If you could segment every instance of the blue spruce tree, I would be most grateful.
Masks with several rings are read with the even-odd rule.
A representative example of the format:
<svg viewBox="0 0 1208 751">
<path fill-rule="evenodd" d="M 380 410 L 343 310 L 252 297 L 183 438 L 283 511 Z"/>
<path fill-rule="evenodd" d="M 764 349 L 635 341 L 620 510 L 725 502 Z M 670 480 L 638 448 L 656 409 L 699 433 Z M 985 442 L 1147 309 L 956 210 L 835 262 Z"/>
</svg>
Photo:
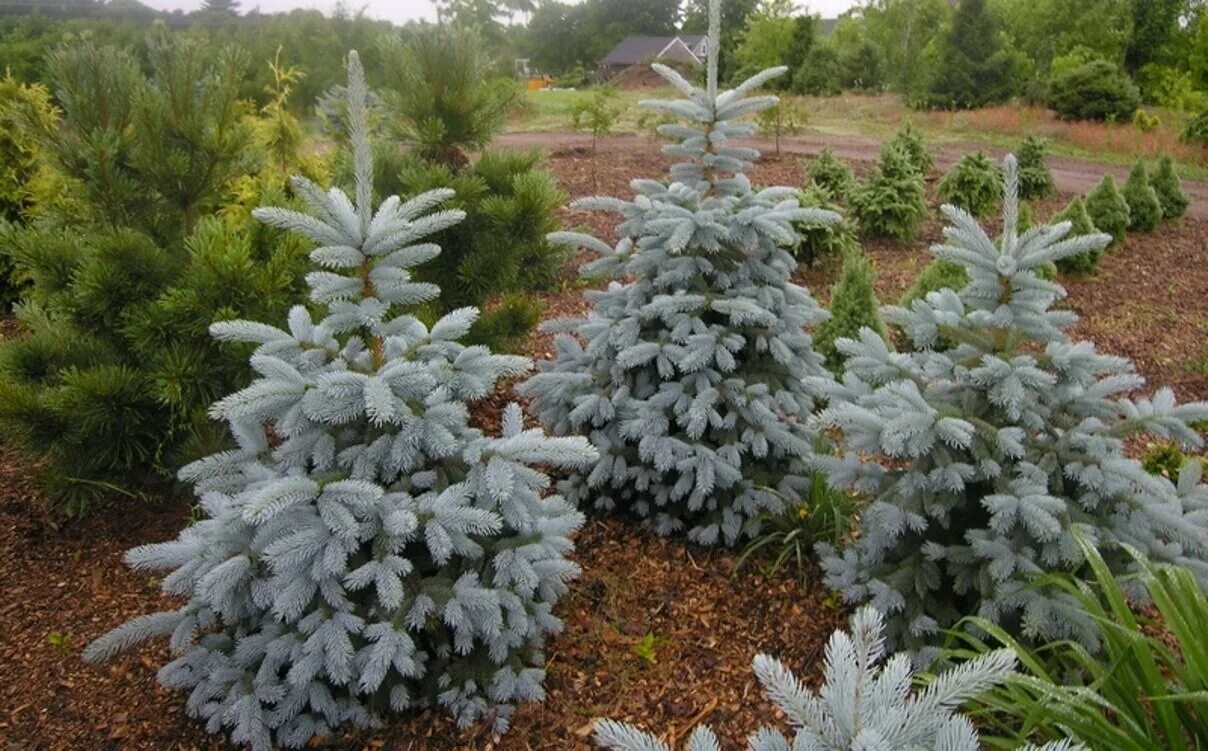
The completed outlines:
<svg viewBox="0 0 1208 751">
<path fill-rule="evenodd" d="M 767 695 L 774 701 L 793 727 L 791 738 L 767 726 L 750 735 L 745 751 L 979 751 L 979 736 L 970 720 L 957 712 L 960 705 L 1002 683 L 1011 675 L 1017 658 L 1009 649 L 991 651 L 940 674 L 927 687 L 911 691 L 913 677 L 909 658 L 904 654 L 886 655 L 882 617 L 874 608 L 864 607 L 852 617 L 850 633 L 836 630 L 827 644 L 823 686 L 814 694 L 791 671 L 771 656 L 757 655 L 753 667 Z M 610 751 L 673 751 L 654 737 L 623 723 L 605 720 L 596 724 L 596 742 Z M 720 741 L 710 728 L 699 725 L 688 738 L 684 751 L 721 751 Z M 1017 751 L 1085 751 L 1083 747 L 1063 740 L 1040 747 L 1026 746 Z"/>
<path fill-rule="evenodd" d="M 134 548 L 126 561 L 139 569 L 168 570 L 162 590 L 185 600 L 180 609 L 139 617 L 95 641 L 85 653 L 89 660 L 103 659 L 151 637 L 167 637 L 175 658 L 158 672 L 164 686 L 189 690 L 188 711 L 215 733 L 228 729 L 232 741 L 267 751 L 271 746 L 297 747 L 344 724 L 372 725 L 384 714 L 439 704 L 465 725 L 484 717 L 506 730 L 513 702 L 542 699 L 542 641 L 561 626 L 551 609 L 578 569 L 566 557 L 583 516 L 559 496 L 541 497 L 550 483 L 535 465 L 568 468 L 594 461 L 596 453 L 583 438 L 551 438 L 524 428 L 518 406 L 505 409 L 501 437 L 492 438 L 469 426 L 466 401 L 488 395 L 499 378 L 526 370 L 526 360 L 456 343 L 476 318 L 475 309 L 457 309 L 428 329 L 417 318 L 393 310 L 435 299 L 436 286 L 412 282 L 409 269 L 438 255 L 440 248 L 422 239 L 461 220 L 459 211 L 431 211 L 452 193 L 432 190 L 404 202 L 393 196 L 371 210 L 372 165 L 365 121 L 366 88 L 357 55 L 349 54 L 348 112 L 356 165 L 355 197 L 296 178 L 293 185 L 311 213 L 272 208 L 255 210 L 259 221 L 301 234 L 318 245 L 310 257 L 323 268 L 307 275 L 313 303 L 327 310 L 317 323 L 302 305 L 290 311 L 288 331 L 244 320 L 217 324 L 211 329 L 219 340 L 256 343 L 251 363 L 258 376 L 248 387 L 214 403 L 211 414 L 228 422 L 238 447 L 188 465 L 181 477 L 195 484 L 206 516 L 170 542 Z"/>
<path fill-rule="evenodd" d="M 905 331 L 912 349 L 894 353 L 880 336 L 864 328 L 858 340 L 840 339 L 837 347 L 847 356 L 844 382 L 816 381 L 832 400 L 818 421 L 839 434 L 844 455 L 819 459 L 833 486 L 857 488 L 872 495 L 857 541 L 843 552 L 821 547 L 827 582 L 851 601 L 868 601 L 886 615 L 890 639 L 910 649 L 923 649 L 963 616 L 975 613 L 1029 638 L 1074 638 L 1093 650 L 1097 645 L 1098 625 L 1069 597 L 1033 577 L 1050 571 L 1077 571 L 1084 563 L 1078 535 L 1095 544 L 1118 573 L 1136 566 L 1125 545 L 1154 559 L 1184 565 L 1208 583 L 1208 487 L 1200 483 L 1198 466 L 1174 483 L 1149 474 L 1123 451 L 1126 436 L 1144 433 L 1199 445 L 1202 439 L 1187 423 L 1208 418 L 1208 403 L 1177 405 L 1169 389 L 1135 401 L 1124 396 L 1144 385 L 1127 359 L 1097 353 L 1091 342 L 1073 340 L 1064 332 L 1077 319 L 1071 311 L 1052 309 L 1065 290 L 1039 275 L 1046 264 L 1106 247 L 1112 238 L 1104 233 L 1070 237 L 1071 223 L 1037 227 L 1017 236 L 1017 166 L 1010 155 L 1004 165 L 1004 234 L 997 243 L 963 209 L 942 207 L 951 224 L 933 253 L 964 268 L 970 281 L 960 292 L 941 288 L 906 308 L 886 307 L 885 318 Z M 935 349 L 941 335 L 952 347 Z"/>
<path fill-rule="evenodd" d="M 561 233 L 559 240 L 598 252 L 602 257 L 583 267 L 584 276 L 613 278 L 608 290 L 589 293 L 594 308 L 585 319 L 558 322 L 557 354 L 520 391 L 532 397 L 536 413 L 557 434 L 585 434 L 602 453 L 598 462 L 570 477 L 561 488 L 570 499 L 649 518 L 660 535 L 685 530 L 696 542 L 733 544 L 756 526 L 747 522 L 762 512 L 776 512 L 808 482 L 806 465 L 816 438 L 807 425 L 818 387 L 807 388 L 802 377 L 826 372 L 806 330 L 827 317 L 806 291 L 789 280 L 796 263 L 785 248 L 795 245 L 794 221 L 839 221 L 834 212 L 799 207 L 793 187 L 754 190 L 745 173 L 759 152 L 731 144 L 733 139 L 752 135 L 754 123 L 736 119 L 774 106 L 776 97 L 749 95 L 785 69 L 769 69 L 729 91 L 718 92 L 716 44 L 710 46 L 706 89 L 697 88 L 667 66 L 653 67 L 685 97 L 681 100 L 643 102 L 644 107 L 688 122 L 660 126 L 659 132 L 675 140 L 663 152 L 677 160 L 670 170 L 671 182 L 635 180 L 635 199 L 593 198 L 577 201 L 576 208 L 612 210 L 622 216 L 616 248 L 585 234 Z M 711 8 L 710 39 L 718 39 L 718 10 Z"/>
</svg>

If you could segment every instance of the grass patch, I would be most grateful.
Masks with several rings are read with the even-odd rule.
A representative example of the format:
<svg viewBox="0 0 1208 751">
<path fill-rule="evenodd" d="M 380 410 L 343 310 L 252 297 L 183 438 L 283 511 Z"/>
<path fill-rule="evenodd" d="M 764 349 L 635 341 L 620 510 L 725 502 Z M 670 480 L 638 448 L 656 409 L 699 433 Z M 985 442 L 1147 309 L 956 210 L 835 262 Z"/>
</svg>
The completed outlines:
<svg viewBox="0 0 1208 751">
<path fill-rule="evenodd" d="M 553 90 L 525 91 L 520 104 L 510 115 L 506 128 L 507 132 L 570 132 L 572 128 L 572 113 L 576 104 L 591 95 L 592 89 L 577 90 Z M 657 89 L 617 90 L 617 102 L 620 107 L 620 115 L 611 132 L 627 134 L 649 131 L 640 119 L 645 112 L 639 105 L 641 100 L 674 98 L 677 94 L 669 86 Z M 646 115 L 646 120 L 654 120 L 650 115 Z"/>
</svg>

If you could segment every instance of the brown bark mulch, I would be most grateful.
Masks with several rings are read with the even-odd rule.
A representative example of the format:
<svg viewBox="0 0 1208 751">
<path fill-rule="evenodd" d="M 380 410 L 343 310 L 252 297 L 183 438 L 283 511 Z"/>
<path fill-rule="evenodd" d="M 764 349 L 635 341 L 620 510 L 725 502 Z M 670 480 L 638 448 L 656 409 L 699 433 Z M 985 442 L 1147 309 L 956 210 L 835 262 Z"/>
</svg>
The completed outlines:
<svg viewBox="0 0 1208 751">
<path fill-rule="evenodd" d="M 814 574 L 805 586 L 785 572 L 769 578 L 750 568 L 732 577 L 737 556 L 665 540 L 620 521 L 591 519 L 579 536 L 576 557 L 584 571 L 558 610 L 567 628 L 548 648 L 547 702 L 520 709 L 509 734 L 500 739 L 455 730 L 439 713 L 431 711 L 373 732 L 326 739 L 317 745 L 331 748 L 442 751 L 461 749 L 587 751 L 592 720 L 599 717 L 630 719 L 679 743 L 698 722 L 711 722 L 731 747 L 755 727 L 777 717 L 750 670 L 750 660 L 759 651 L 777 655 L 806 679 L 818 676 L 825 638 L 845 617 Z M 83 664 L 78 654 L 89 641 L 129 617 L 171 605 L 158 594 L 158 580 L 121 565 L 121 553 L 135 545 L 168 539 L 190 520 L 191 506 L 182 499 L 156 506 L 120 505 L 80 522 L 58 525 L 42 516 L 28 460 L 0 446 L 0 685 L 0 748 L 21 750 L 191 750 L 228 748 L 183 713 L 184 696 L 159 688 L 154 673 L 167 657 L 163 646 L 149 647 L 102 667 Z M 1103 351 L 1131 357 L 1152 385 L 1173 385 L 1181 399 L 1208 399 L 1208 221 L 1192 219 L 1164 224 L 1156 233 L 1132 235 L 1105 259 L 1094 277 L 1061 280 L 1070 292 L 1068 305 L 1082 316 L 1073 333 L 1094 340 Z M 630 179 L 661 174 L 667 163 L 652 142 L 644 146 L 600 155 L 593 187 L 589 154 L 578 148 L 552 153 L 549 166 L 562 188 L 574 195 L 631 195 Z M 941 223 L 933 211 L 915 243 L 865 243 L 879 274 L 877 290 L 883 301 L 894 301 L 931 259 L 925 248 L 940 239 Z M 557 290 L 540 294 L 549 318 L 585 313 L 583 286 L 570 272 Z M 800 184 L 803 172 L 796 156 L 761 161 L 752 178 L 759 184 Z M 567 209 L 561 218 L 611 241 L 614 217 Z M 838 274 L 837 263 L 824 263 L 799 275 L 824 302 Z M 1061 194 L 1034 207 L 1040 219 L 1062 208 L 1071 196 Z M 536 335 L 525 350 L 538 358 L 552 353 L 549 336 Z M 489 431 L 492 412 L 512 395 L 503 392 L 478 411 Z"/>
</svg>

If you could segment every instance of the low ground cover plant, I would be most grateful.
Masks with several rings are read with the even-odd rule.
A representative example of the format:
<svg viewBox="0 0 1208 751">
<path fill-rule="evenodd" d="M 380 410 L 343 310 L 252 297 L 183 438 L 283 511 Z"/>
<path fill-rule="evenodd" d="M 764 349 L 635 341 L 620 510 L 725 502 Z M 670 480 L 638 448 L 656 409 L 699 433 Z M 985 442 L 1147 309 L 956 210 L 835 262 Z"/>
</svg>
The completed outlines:
<svg viewBox="0 0 1208 751">
<path fill-rule="evenodd" d="M 1005 747 L 1020 742 L 1072 737 L 1092 748 L 1193 750 L 1208 745 L 1208 705 L 1202 700 L 1208 688 L 1208 652 L 1201 633 L 1208 614 L 1208 598 L 1192 571 L 1175 566 L 1157 565 L 1138 557 L 1138 572 L 1121 581 L 1090 543 L 1083 541 L 1083 552 L 1093 574 L 1089 582 L 1062 575 L 1051 581 L 1075 601 L 1101 626 L 1102 639 L 1099 651 L 1089 651 L 1065 640 L 1030 648 L 985 619 L 970 619 L 949 656 L 961 661 L 1005 646 L 1018 654 L 1024 670 L 972 701 L 972 715 L 986 736 Z M 1138 610 L 1130 603 L 1137 588 L 1143 591 L 1153 606 Z M 1200 464 L 1191 463 L 1196 476 L 1179 482 L 1197 483 Z M 974 630 L 986 636 L 972 636 Z"/>
</svg>

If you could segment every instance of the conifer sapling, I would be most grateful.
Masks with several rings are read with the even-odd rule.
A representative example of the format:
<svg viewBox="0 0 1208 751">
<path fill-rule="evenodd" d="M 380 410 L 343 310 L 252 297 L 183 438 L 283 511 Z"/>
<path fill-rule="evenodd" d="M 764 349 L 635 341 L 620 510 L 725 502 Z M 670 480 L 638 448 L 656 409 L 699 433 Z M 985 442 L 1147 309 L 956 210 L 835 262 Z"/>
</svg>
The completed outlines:
<svg viewBox="0 0 1208 751">
<path fill-rule="evenodd" d="M 854 181 L 851 169 L 846 163 L 836 157 L 830 149 L 826 148 L 808 164 L 808 172 L 812 184 L 827 191 L 833 198 L 842 200 L 847 197 L 854 185 Z"/>
<path fill-rule="evenodd" d="M 1124 187 L 1123 196 L 1128 206 L 1129 214 L 1128 230 L 1133 231 L 1149 232 L 1156 229 L 1163 215 L 1163 209 L 1158 194 L 1150 184 L 1146 168 L 1141 160 L 1134 164 Z"/>
<path fill-rule="evenodd" d="M 967 212 L 947 205 L 946 243 L 932 249 L 937 256 L 965 267 L 971 282 L 959 293 L 940 289 L 904 308 L 884 309 L 887 321 L 903 329 L 911 348 L 895 353 L 871 330 L 837 344 L 847 358 L 844 382 L 816 381 L 832 398 L 818 423 L 836 433 L 842 453 L 815 459 L 834 486 L 861 490 L 873 496 L 855 544 L 842 551 L 820 546 L 827 583 L 851 602 L 869 602 L 885 614 L 891 640 L 921 650 L 965 615 L 976 614 L 1032 639 L 1072 638 L 1094 649 L 1099 625 L 1057 588 L 1031 579 L 1046 572 L 1077 572 L 1084 561 L 1079 535 L 1091 540 L 1118 575 L 1136 566 L 1124 544 L 1156 560 L 1185 566 L 1208 584 L 1208 487 L 1184 469 L 1177 484 L 1149 474 L 1124 452 L 1124 437 L 1138 432 L 1200 446 L 1202 438 L 1188 423 L 1208 417 L 1208 403 L 1177 405 L 1170 389 L 1136 400 L 1125 397 L 1144 383 L 1126 359 L 1097 353 L 1091 342 L 1072 340 L 1065 332 L 1077 319 L 1071 311 L 1052 309 L 1065 290 L 1037 273 L 1044 264 L 1106 246 L 1110 237 L 1100 234 L 1069 237 L 1070 223 L 1038 227 L 1016 236 L 1017 174 L 1013 156 L 1005 162 L 1004 235 L 995 243 Z M 954 343 L 951 349 L 932 348 L 940 335 Z"/>
<path fill-rule="evenodd" d="M 138 569 L 167 570 L 163 592 L 186 600 L 179 609 L 135 618 L 89 645 L 85 658 L 101 660 L 153 637 L 167 637 L 175 658 L 158 672 L 166 687 L 190 690 L 187 712 L 257 751 L 300 746 L 345 724 L 373 725 L 382 714 L 440 705 L 464 725 L 484 717 L 506 730 L 513 702 L 541 699 L 543 638 L 561 627 L 551 608 L 578 570 L 565 556 L 584 517 L 558 496 L 541 497 L 549 481 L 535 466 L 572 467 L 594 460 L 596 452 L 581 438 L 552 439 L 524 428 L 518 406 L 504 410 L 501 438 L 489 438 L 468 424 L 467 401 L 485 396 L 500 377 L 524 371 L 526 360 L 456 343 L 475 320 L 475 309 L 458 309 L 427 328 L 416 317 L 392 312 L 436 297 L 438 288 L 411 280 L 410 268 L 439 254 L 439 247 L 422 239 L 462 219 L 460 211 L 433 211 L 452 191 L 430 191 L 404 202 L 393 196 L 372 210 L 372 163 L 366 129 L 364 77 L 355 51 L 349 55 L 348 111 L 355 166 L 355 196 L 296 177 L 294 186 L 311 213 L 269 208 L 255 211 L 258 220 L 302 235 L 319 245 L 310 256 L 322 268 L 307 275 L 312 302 L 327 312 L 318 322 L 301 304 L 290 311 L 288 331 L 246 320 L 213 325 L 216 338 L 258 344 L 251 360 L 256 380 L 214 404 L 210 414 L 226 421 L 239 446 L 186 466 L 180 476 L 196 485 L 205 518 L 184 530 L 175 541 L 133 548 L 126 561 Z"/>
<path fill-rule="evenodd" d="M 962 208 L 978 218 L 986 216 L 998 206 L 1001 198 L 1001 175 L 997 166 L 982 151 L 963 156 L 940 181 L 938 185 L 938 192 L 945 201 Z"/>
<path fill-rule="evenodd" d="M 1156 170 L 1152 173 L 1150 183 L 1157 193 L 1162 206 L 1162 218 L 1167 219 L 1172 219 L 1180 217 L 1185 213 L 1190 203 L 1188 196 L 1183 192 L 1180 179 L 1175 171 L 1173 161 L 1170 156 L 1163 156 L 1159 161 Z"/>
<path fill-rule="evenodd" d="M 910 241 L 916 236 L 919 222 L 927 210 L 923 176 L 914 164 L 910 155 L 900 147 L 888 143 L 882 150 L 880 162 L 871 175 L 853 189 L 850 199 L 851 214 L 861 234 L 865 236 L 888 238 L 900 241 Z"/>
<path fill-rule="evenodd" d="M 1010 649 L 990 651 L 938 675 L 927 687 L 912 690 L 913 676 L 909 658 L 903 654 L 887 656 L 882 617 L 874 608 L 864 607 L 851 618 L 850 633 L 836 630 L 827 643 L 823 685 L 816 693 L 808 689 L 788 668 L 770 656 L 759 654 L 752 665 L 767 695 L 786 715 L 794 731 L 789 735 L 767 726 L 749 736 L 746 751 L 978 751 L 979 737 L 972 723 L 956 711 L 960 705 L 1004 683 L 1013 672 L 1016 660 Z M 622 723 L 604 719 L 595 725 L 596 743 L 611 751 L 672 751 L 655 737 Z M 701 725 L 690 734 L 684 751 L 721 751 L 720 741 L 711 729 Z M 1029 746 L 1019 751 L 1074 751 L 1078 747 L 1059 741 L 1039 749 Z"/>
<path fill-rule="evenodd" d="M 1098 230 L 1111 236 L 1113 245 L 1123 240 L 1130 224 L 1130 211 L 1129 206 L 1117 188 L 1112 175 L 1105 175 L 1102 181 L 1086 198 L 1086 209 L 1094 225 Z"/>
<path fill-rule="evenodd" d="M 901 149 L 906 155 L 909 163 L 922 179 L 926 179 L 934 164 L 934 154 L 927 146 L 922 132 L 915 128 L 911 123 L 906 123 L 885 145 Z"/>
<path fill-rule="evenodd" d="M 532 398 L 536 413 L 556 434 L 586 434 L 602 455 L 589 470 L 573 473 L 562 486 L 570 499 L 647 518 L 662 535 L 684 530 L 696 542 L 734 544 L 744 535 L 756 535 L 759 515 L 778 513 L 807 486 L 815 435 L 806 426 L 817 391 L 805 388 L 803 375 L 828 376 L 806 330 L 827 317 L 807 292 L 789 281 L 796 264 L 785 248 L 794 244 L 793 222 L 839 222 L 837 213 L 798 206 L 794 188 L 774 187 L 755 191 L 745 173 L 759 152 L 730 142 L 751 135 L 754 123 L 736 119 L 774 105 L 775 97 L 749 95 L 784 69 L 768 69 L 729 91 L 717 90 L 717 45 L 710 44 L 706 89 L 697 88 L 667 66 L 653 67 L 686 98 L 642 104 L 689 122 L 660 126 L 660 133 L 677 141 L 663 150 L 675 159 L 669 184 L 652 180 L 635 180 L 636 199 L 594 198 L 576 202 L 576 208 L 613 210 L 623 216 L 616 248 L 587 235 L 565 233 L 562 241 L 596 251 L 601 257 L 583 268 L 584 275 L 612 277 L 609 289 L 589 293 L 593 308 L 585 319 L 558 322 L 550 327 L 567 332 L 556 341 L 556 357 L 520 389 Z M 711 39 L 718 39 L 717 2 L 711 3 Z"/>
<path fill-rule="evenodd" d="M 1045 159 L 1047 150 L 1047 146 L 1044 140 L 1034 136 L 1027 136 L 1021 144 L 1017 154 L 1019 169 L 1019 197 L 1023 200 L 1035 200 L 1045 198 L 1054 191 L 1053 179 Z"/>
<path fill-rule="evenodd" d="M 835 346 L 836 339 L 856 337 L 862 328 L 869 328 L 888 341 L 888 335 L 884 322 L 881 317 L 874 287 L 876 274 L 868 258 L 858 246 L 845 251 L 841 276 L 832 290 L 829 308 L 831 317 L 820 325 L 816 331 L 815 342 L 817 350 L 825 359 L 828 367 L 835 371 L 841 370 L 843 358 Z"/>
<path fill-rule="evenodd" d="M 807 266 L 813 266 L 817 261 L 841 254 L 856 246 L 855 230 L 848 221 L 833 222 L 828 219 L 823 221 L 813 220 L 801 220 L 793 223 L 793 228 L 797 235 L 797 240 L 790 250 L 797 260 Z M 810 185 L 798 193 L 798 201 L 801 206 L 837 212 L 840 208 L 832 202 L 830 194 L 818 185 Z"/>
<path fill-rule="evenodd" d="M 1071 225 L 1069 236 L 1074 237 L 1095 234 L 1097 231 L 1086 208 L 1085 201 L 1080 197 L 1075 197 L 1064 210 L 1053 217 L 1050 223 L 1055 224 L 1068 221 Z M 1088 274 L 1094 271 L 1102 254 L 1102 249 L 1098 248 L 1056 260 L 1056 265 L 1059 270 L 1066 273 Z"/>
</svg>

